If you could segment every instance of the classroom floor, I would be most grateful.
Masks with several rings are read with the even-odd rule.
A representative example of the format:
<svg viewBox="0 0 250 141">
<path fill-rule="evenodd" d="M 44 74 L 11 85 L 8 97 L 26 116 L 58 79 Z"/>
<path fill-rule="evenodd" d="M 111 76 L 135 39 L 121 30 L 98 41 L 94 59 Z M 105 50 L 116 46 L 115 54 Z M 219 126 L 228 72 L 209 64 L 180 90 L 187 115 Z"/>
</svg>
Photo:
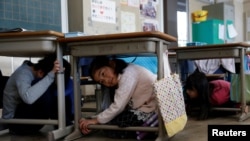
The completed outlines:
<svg viewBox="0 0 250 141">
<path fill-rule="evenodd" d="M 212 124 L 218 125 L 222 124 L 235 125 L 245 125 L 245 124 L 249 125 L 250 123 L 250 118 L 244 121 L 240 122 L 238 120 L 238 116 L 240 115 L 235 114 L 233 115 L 218 115 L 211 117 L 208 119 L 204 121 L 198 121 L 194 118 L 189 118 L 186 126 L 184 130 L 180 132 L 169 140 L 174 141 L 207 141 L 207 125 Z M 41 133 L 34 135 L 24 136 L 12 135 L 8 133 L 8 130 L 2 131 L 0 133 L 0 141 L 47 141 L 47 135 L 46 137 L 47 132 L 53 130 L 52 126 L 46 125 L 41 131 Z M 101 132 L 95 132 L 90 135 L 74 140 L 77 141 L 117 141 L 118 139 L 112 139 L 105 137 L 104 136 Z M 118 140 L 121 141 L 135 141 L 137 140 L 128 139 L 124 140 L 120 139 Z M 147 141 L 153 141 L 154 139 L 152 140 L 144 140 Z M 88 105 L 93 106 L 93 103 Z M 60 141 L 63 141 L 63 139 L 60 139 Z"/>
</svg>

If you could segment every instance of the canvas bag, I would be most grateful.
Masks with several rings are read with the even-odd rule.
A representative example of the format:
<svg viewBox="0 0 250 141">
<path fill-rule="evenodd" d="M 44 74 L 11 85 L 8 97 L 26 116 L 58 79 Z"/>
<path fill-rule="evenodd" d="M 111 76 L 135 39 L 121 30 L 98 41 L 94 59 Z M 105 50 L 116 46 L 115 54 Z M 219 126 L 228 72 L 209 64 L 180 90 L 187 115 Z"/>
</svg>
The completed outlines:
<svg viewBox="0 0 250 141">
<path fill-rule="evenodd" d="M 241 97 L 241 83 L 240 74 L 235 73 L 231 73 L 233 74 L 230 74 L 230 79 L 231 77 L 230 81 L 231 85 L 230 86 L 230 97 L 231 101 L 233 101 L 239 103 L 240 103 L 242 98 Z M 249 88 L 250 82 L 250 57 L 249 55 L 245 55 L 244 58 L 244 70 L 245 86 L 245 99 L 248 104 L 250 101 L 250 86 Z"/>
<path fill-rule="evenodd" d="M 178 74 L 171 74 L 170 67 L 168 59 L 167 52 L 165 52 L 164 54 L 163 52 L 164 73 L 164 78 L 157 80 L 154 84 L 154 89 L 158 103 L 158 104 L 162 118 L 164 122 L 164 125 L 168 135 L 168 137 L 171 137 L 183 130 L 187 122 L 187 117 L 185 107 L 183 92 L 181 82 Z"/>
<path fill-rule="evenodd" d="M 231 74 L 231 78 L 230 83 L 231 81 L 230 90 L 230 97 L 231 101 L 233 101 L 239 103 L 241 102 L 241 82 L 240 75 L 238 74 Z M 250 102 L 250 74 L 245 73 L 244 75 L 245 79 L 245 99 L 247 103 Z"/>
</svg>

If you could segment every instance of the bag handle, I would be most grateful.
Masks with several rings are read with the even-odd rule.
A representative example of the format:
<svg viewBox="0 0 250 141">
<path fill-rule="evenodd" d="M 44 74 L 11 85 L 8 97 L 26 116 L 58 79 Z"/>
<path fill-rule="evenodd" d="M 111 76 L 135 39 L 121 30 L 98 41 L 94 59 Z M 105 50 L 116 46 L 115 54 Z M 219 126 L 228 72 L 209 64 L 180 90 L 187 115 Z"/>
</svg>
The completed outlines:
<svg viewBox="0 0 250 141">
<path fill-rule="evenodd" d="M 164 73 L 164 77 L 167 77 L 171 76 L 171 72 L 170 65 L 168 58 L 168 51 L 164 51 L 166 52 L 163 52 L 163 61 Z"/>
</svg>

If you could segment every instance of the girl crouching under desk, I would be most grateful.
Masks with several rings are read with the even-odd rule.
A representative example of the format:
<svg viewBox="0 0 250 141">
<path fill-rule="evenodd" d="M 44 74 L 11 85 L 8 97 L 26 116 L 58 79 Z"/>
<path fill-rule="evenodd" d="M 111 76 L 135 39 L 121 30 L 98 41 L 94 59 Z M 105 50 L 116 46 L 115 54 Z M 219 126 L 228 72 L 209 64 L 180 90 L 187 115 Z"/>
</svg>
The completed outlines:
<svg viewBox="0 0 250 141">
<path fill-rule="evenodd" d="M 230 82 L 220 79 L 216 80 L 208 81 L 206 76 L 205 73 L 204 73 L 197 70 L 191 74 L 187 77 L 185 87 L 186 98 L 187 112 L 189 115 L 193 108 L 191 107 L 196 107 L 200 109 L 198 117 L 199 120 L 203 120 L 208 118 L 211 107 L 232 107 L 236 106 L 236 103 L 232 102 L 230 99 Z"/>
<path fill-rule="evenodd" d="M 153 91 L 153 84 L 156 80 L 157 76 L 145 68 L 134 64 L 128 63 L 122 60 L 118 59 L 112 59 L 102 56 L 94 58 L 90 66 L 90 74 L 93 80 L 102 85 L 109 88 L 114 89 L 114 94 L 113 101 L 108 108 L 103 111 L 96 116 L 96 118 L 88 119 L 79 119 L 79 125 L 80 129 L 83 134 L 88 134 L 92 131 L 88 127 L 88 125 L 95 124 L 102 124 L 117 125 L 120 127 L 137 126 L 141 126 L 151 116 L 155 114 L 157 110 L 157 103 L 155 95 Z M 105 134 L 113 138 L 136 138 L 137 136 L 136 131 L 121 131 L 105 130 Z"/>
</svg>

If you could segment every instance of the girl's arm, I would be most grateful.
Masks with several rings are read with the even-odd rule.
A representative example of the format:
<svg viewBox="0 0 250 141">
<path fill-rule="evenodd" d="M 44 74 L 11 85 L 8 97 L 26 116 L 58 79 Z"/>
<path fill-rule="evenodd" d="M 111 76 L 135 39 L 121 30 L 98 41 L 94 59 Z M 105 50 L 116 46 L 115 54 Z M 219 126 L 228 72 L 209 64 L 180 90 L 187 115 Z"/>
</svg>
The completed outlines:
<svg viewBox="0 0 250 141">
<path fill-rule="evenodd" d="M 122 75 L 119 81 L 119 87 L 115 92 L 114 98 L 114 102 L 105 110 L 99 114 L 98 113 L 97 119 L 99 123 L 107 123 L 124 110 L 128 103 L 134 91 L 138 80 L 137 78 L 138 76 L 134 70 L 130 69 L 125 69 L 125 71 Z"/>
<path fill-rule="evenodd" d="M 17 78 L 16 83 L 18 91 L 19 94 L 23 101 L 28 104 L 33 104 L 39 97 L 43 95 L 50 85 L 53 83 L 55 75 L 53 72 L 50 72 L 49 74 L 35 84 L 33 85 L 31 85 L 31 83 L 33 80 L 32 76 L 27 75 L 23 74 L 18 75 Z"/>
<path fill-rule="evenodd" d="M 55 77 L 55 73 L 59 71 L 60 69 L 60 65 L 58 61 L 54 61 L 54 65 L 51 71 L 44 77 L 39 81 L 36 84 L 32 85 L 31 84 L 34 79 L 33 73 L 26 71 L 25 70 L 16 75 L 16 84 L 18 91 L 19 94 L 23 101 L 28 104 L 32 104 L 42 95 L 43 95 L 48 88 L 53 82 Z"/>
</svg>

